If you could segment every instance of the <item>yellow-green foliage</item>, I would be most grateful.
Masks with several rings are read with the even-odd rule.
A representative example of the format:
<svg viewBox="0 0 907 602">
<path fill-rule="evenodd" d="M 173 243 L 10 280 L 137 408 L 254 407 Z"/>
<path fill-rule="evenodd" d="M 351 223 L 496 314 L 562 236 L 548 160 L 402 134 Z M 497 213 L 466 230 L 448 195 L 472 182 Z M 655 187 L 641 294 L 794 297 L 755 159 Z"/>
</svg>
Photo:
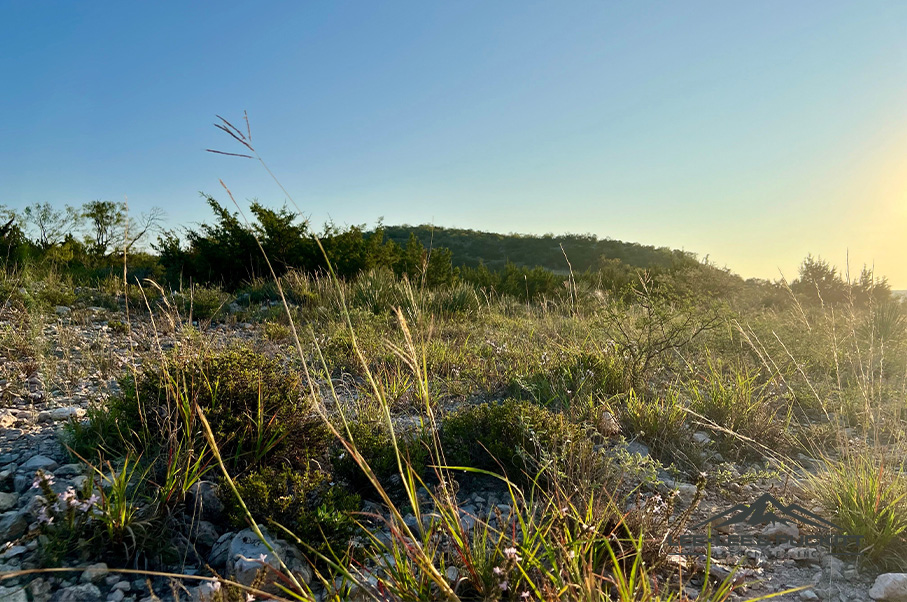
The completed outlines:
<svg viewBox="0 0 907 602">
<path fill-rule="evenodd" d="M 502 403 L 483 403 L 461 408 L 446 416 L 441 427 L 440 439 L 448 462 L 452 465 L 473 467 L 504 473 L 512 478 L 521 479 L 525 473 L 534 476 L 546 458 L 565 458 L 578 454 L 582 443 L 589 441 L 584 428 L 572 422 L 565 416 L 527 401 L 507 400 Z"/>
<path fill-rule="evenodd" d="M 236 486 L 248 509 L 256 519 L 265 523 L 274 522 L 290 530 L 298 537 L 321 551 L 326 551 L 326 546 L 330 545 L 341 551 L 347 546 L 351 536 L 359 531 L 350 513 L 360 509 L 360 498 L 335 484 L 331 474 L 316 468 L 311 468 L 296 470 L 289 467 L 277 468 L 266 467 L 244 475 L 236 480 Z M 245 525 L 245 515 L 235 498 L 231 495 L 227 500 L 227 516 L 237 528 Z"/>
<path fill-rule="evenodd" d="M 907 478 L 902 469 L 891 461 L 887 461 L 865 452 L 851 455 L 840 461 L 829 461 L 820 472 L 809 480 L 810 490 L 820 501 L 828 513 L 830 519 L 848 535 L 861 536 L 860 549 L 851 549 L 850 552 L 860 552 L 860 560 L 884 570 L 903 571 L 907 566 Z"/>
</svg>

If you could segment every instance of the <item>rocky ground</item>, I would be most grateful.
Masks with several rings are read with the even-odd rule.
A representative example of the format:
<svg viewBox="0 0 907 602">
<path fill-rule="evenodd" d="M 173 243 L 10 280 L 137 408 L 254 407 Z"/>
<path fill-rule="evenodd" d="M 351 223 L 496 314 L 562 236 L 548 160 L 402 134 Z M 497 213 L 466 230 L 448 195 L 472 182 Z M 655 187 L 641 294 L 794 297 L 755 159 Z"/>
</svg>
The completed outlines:
<svg viewBox="0 0 907 602">
<path fill-rule="evenodd" d="M 0 350 L 0 529 L 0 573 L 40 568 L 37 532 L 43 500 L 34 484 L 38 471 L 52 476 L 54 493 L 62 494 L 93 476 L 88 466 L 72 460 L 57 436 L 65 421 L 82 419 L 89 404 L 100 404 L 117 389 L 115 377 L 132 362 L 137 350 L 149 347 L 151 323 L 138 320 L 129 335 L 116 325 L 125 317 L 101 308 L 58 309 L 39 330 L 36 350 L 9 347 Z M 739 579 L 747 584 L 737 599 L 748 599 L 799 586 L 805 589 L 776 599 L 841 601 L 880 600 L 907 600 L 907 576 L 879 576 L 861 570 L 851 561 L 839 559 L 823 550 L 782 543 L 766 547 L 713 547 L 709 569 L 713 577 L 724 578 L 736 566 Z M 168 580 L 118 572 L 101 563 L 74 571 L 23 576 L 0 583 L 0 601 L 46 601 L 109 600 L 113 602 L 151 601 L 156 597 L 208 600 L 216 586 L 187 582 L 177 585 Z M 194 491 L 196 516 L 186 518 L 193 525 L 185 542 L 179 542 L 185 551 L 183 562 L 171 570 L 188 575 L 202 573 L 205 563 L 243 583 L 250 583 L 264 562 L 273 562 L 273 558 L 251 531 L 221 532 L 214 526 L 222 505 L 213 486 L 204 483 Z M 719 491 L 707 491 L 689 523 L 693 525 L 738 503 L 748 504 L 765 493 L 790 496 L 796 493 L 796 480 L 775 477 Z M 501 491 L 476 485 L 461 490 L 463 520 L 468 525 L 495 512 L 509 513 L 506 496 Z M 705 570 L 704 555 L 672 555 L 669 560 L 683 575 L 698 574 L 686 587 L 691 597 Z M 273 544 L 302 579 L 312 579 L 299 551 L 286 542 L 272 537 Z M 210 330 L 208 335 L 225 339 L 258 337 L 257 326 L 239 323 Z M 678 489 L 681 508 L 697 494 L 695 485 L 677 482 L 662 480 L 665 490 Z M 0 323 L 0 329 L 21 329 L 23 324 L 14 317 Z M 756 529 L 763 534 L 793 535 L 770 525 Z M 630 452 L 647 454 L 646 448 L 633 443 Z M 431 506 L 425 506 L 427 520 L 431 520 Z M 811 505 L 805 498 L 799 502 L 808 509 Z M 163 347 L 173 342 L 163 335 Z M 406 517 L 416 527 L 415 515 Z"/>
</svg>

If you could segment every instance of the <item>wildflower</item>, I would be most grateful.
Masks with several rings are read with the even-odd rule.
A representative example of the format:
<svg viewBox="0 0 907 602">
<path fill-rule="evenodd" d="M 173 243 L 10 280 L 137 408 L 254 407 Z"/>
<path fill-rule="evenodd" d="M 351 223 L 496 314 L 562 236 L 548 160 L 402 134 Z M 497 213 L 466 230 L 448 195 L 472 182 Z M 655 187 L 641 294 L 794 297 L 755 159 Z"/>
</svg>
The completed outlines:
<svg viewBox="0 0 907 602">
<path fill-rule="evenodd" d="M 505 591 L 509 588 L 509 584 L 506 580 L 504 581 L 503 581 L 499 584 L 499 588 L 503 591 Z"/>
<path fill-rule="evenodd" d="M 266 564 L 267 562 L 267 555 L 263 553 L 261 554 L 260 554 L 258 559 L 262 564 Z"/>
<path fill-rule="evenodd" d="M 520 594 L 520 598 L 524 599 L 522 600 L 527 600 L 530 596 L 530 592 L 527 590 L 528 591 L 524 591 Z"/>
<path fill-rule="evenodd" d="M 502 575 L 504 571 L 499 567 L 494 567 L 493 569 L 493 573 L 498 576 Z"/>
<path fill-rule="evenodd" d="M 48 486 L 54 484 L 54 478 L 52 474 L 48 475 L 42 471 L 38 471 L 32 484 L 30 489 L 38 489 L 42 487 L 42 482 Z"/>
<path fill-rule="evenodd" d="M 52 523 L 55 518 L 49 514 L 46 506 L 40 509 L 37 516 L 37 520 L 39 523 L 48 525 Z"/>
<path fill-rule="evenodd" d="M 59 512 L 63 512 L 71 508 L 78 506 L 78 501 L 76 493 L 73 487 L 69 487 L 66 491 L 58 494 L 58 500 L 54 506 Z"/>
<path fill-rule="evenodd" d="M 503 550 L 504 555 L 509 559 L 514 559 L 518 562 L 521 560 L 515 547 L 508 547 Z"/>
<path fill-rule="evenodd" d="M 93 494 L 86 500 L 82 502 L 79 508 L 82 512 L 88 512 L 101 500 L 97 495 Z"/>
</svg>

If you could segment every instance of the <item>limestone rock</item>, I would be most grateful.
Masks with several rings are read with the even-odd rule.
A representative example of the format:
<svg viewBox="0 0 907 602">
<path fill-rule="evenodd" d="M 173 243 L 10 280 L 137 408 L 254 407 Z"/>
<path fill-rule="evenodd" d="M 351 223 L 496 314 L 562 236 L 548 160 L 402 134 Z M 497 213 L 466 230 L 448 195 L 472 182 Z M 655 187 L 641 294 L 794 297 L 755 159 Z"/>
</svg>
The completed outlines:
<svg viewBox="0 0 907 602">
<path fill-rule="evenodd" d="M 25 463 L 20 466 L 20 470 L 26 472 L 30 472 L 38 470 L 53 472 L 60 465 L 52 459 L 42 455 L 35 455 L 28 459 Z"/>
<path fill-rule="evenodd" d="M 787 538 L 793 538 L 795 539 L 799 537 L 799 527 L 795 524 L 784 522 L 770 522 L 762 531 L 762 535 L 770 539 Z"/>
<path fill-rule="evenodd" d="M 98 587 L 89 583 L 67 587 L 57 591 L 51 599 L 52 602 L 96 602 L 102 599 L 101 592 Z"/>
<path fill-rule="evenodd" d="M 869 591 L 869 596 L 873 599 L 888 602 L 907 602 L 907 573 L 886 573 L 878 576 Z"/>
<path fill-rule="evenodd" d="M 13 541 L 27 532 L 28 524 L 23 513 L 12 511 L 0 515 L 0 541 Z"/>
<path fill-rule="evenodd" d="M 216 520 L 220 517 L 224 510 L 223 502 L 219 498 L 217 486 L 213 483 L 209 481 L 200 481 L 193 484 L 187 492 L 187 511 L 204 520 Z"/>
<path fill-rule="evenodd" d="M 0 587 L 0 602 L 28 602 L 28 597 L 23 587 Z"/>
<path fill-rule="evenodd" d="M 81 575 L 81 582 L 86 583 L 91 582 L 96 583 L 108 575 L 109 572 L 107 564 L 103 562 L 89 565 Z"/>
</svg>

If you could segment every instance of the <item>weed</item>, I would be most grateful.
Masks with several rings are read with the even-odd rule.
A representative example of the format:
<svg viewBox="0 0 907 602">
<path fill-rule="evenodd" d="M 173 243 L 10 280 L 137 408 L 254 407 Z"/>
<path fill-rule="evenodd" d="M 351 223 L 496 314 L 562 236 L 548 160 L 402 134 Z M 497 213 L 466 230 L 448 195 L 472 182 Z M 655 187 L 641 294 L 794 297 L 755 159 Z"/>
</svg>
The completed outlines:
<svg viewBox="0 0 907 602">
<path fill-rule="evenodd" d="M 869 452 L 852 454 L 839 461 L 828 460 L 817 475 L 813 476 L 807 481 L 811 492 L 822 504 L 832 520 L 848 535 L 861 536 L 860 549 L 850 552 L 860 552 L 861 560 L 884 570 L 904 570 L 907 565 L 907 477 L 899 467 L 874 456 Z"/>
</svg>

